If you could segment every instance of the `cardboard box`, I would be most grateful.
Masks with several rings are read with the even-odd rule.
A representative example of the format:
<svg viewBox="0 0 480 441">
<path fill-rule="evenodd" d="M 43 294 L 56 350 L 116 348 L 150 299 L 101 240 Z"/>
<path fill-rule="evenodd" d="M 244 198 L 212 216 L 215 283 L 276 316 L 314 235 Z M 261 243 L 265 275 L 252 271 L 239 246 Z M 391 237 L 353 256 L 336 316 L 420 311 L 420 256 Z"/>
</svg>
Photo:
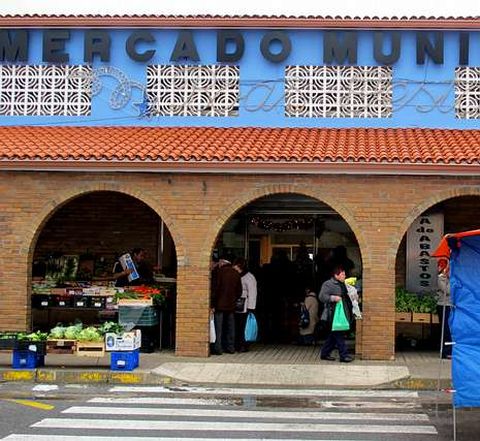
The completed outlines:
<svg viewBox="0 0 480 441">
<path fill-rule="evenodd" d="M 105 336 L 105 345 L 106 351 L 132 351 L 141 347 L 141 330 L 135 330 L 130 332 L 126 332 L 120 335 L 112 333 L 107 333 Z"/>
<path fill-rule="evenodd" d="M 139 278 L 140 277 L 138 273 L 134 262 L 129 253 L 127 253 L 119 257 L 119 259 L 120 263 L 124 271 L 125 270 L 130 268 L 131 272 L 128 276 L 128 281 L 130 282 Z"/>
</svg>

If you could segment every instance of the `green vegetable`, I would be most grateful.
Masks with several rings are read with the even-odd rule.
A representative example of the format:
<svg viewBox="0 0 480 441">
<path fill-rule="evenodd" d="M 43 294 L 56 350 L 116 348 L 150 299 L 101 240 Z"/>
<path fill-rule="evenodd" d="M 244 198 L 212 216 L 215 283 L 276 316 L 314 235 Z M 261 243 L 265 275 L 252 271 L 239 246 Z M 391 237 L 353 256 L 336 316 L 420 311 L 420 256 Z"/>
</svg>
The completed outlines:
<svg viewBox="0 0 480 441">
<path fill-rule="evenodd" d="M 49 336 L 50 338 L 55 339 L 63 339 L 65 336 L 66 327 L 62 326 L 60 324 L 55 327 L 51 329 Z"/>
<path fill-rule="evenodd" d="M 82 324 L 76 324 L 78 325 L 69 326 L 65 329 L 64 336 L 67 339 L 73 340 L 77 340 L 78 335 L 82 330 L 83 327 Z"/>
<path fill-rule="evenodd" d="M 400 287 L 396 288 L 395 309 L 398 312 L 432 313 L 436 312 L 436 306 L 437 302 L 435 296 L 429 293 L 421 294 L 417 294 L 406 291 L 405 288 Z"/>
<path fill-rule="evenodd" d="M 105 335 L 106 333 L 110 333 L 121 334 L 124 332 L 124 327 L 116 322 L 113 322 L 109 321 L 111 322 L 106 322 L 100 326 L 99 330 L 100 334 Z"/>
<path fill-rule="evenodd" d="M 77 336 L 78 341 L 85 341 L 94 342 L 103 340 L 103 335 L 101 335 L 97 328 L 93 327 L 87 327 L 79 332 Z"/>
</svg>

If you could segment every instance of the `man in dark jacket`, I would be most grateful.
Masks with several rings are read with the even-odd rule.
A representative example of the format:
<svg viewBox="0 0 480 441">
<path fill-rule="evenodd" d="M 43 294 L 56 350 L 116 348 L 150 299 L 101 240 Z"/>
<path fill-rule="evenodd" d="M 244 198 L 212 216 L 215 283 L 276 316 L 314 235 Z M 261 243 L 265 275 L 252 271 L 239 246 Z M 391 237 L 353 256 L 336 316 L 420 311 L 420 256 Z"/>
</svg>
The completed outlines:
<svg viewBox="0 0 480 441">
<path fill-rule="evenodd" d="M 237 298 L 241 297 L 242 291 L 241 276 L 233 267 L 230 259 L 224 258 L 219 260 L 222 265 L 218 267 L 213 281 L 214 285 L 212 291 L 212 307 L 214 311 L 214 315 L 216 339 L 212 353 L 216 355 L 222 354 L 224 350 L 228 353 L 235 353 L 235 348 L 234 344 L 235 338 L 235 306 Z"/>
<path fill-rule="evenodd" d="M 329 334 L 321 350 L 320 359 L 332 361 L 336 359 L 330 354 L 337 346 L 339 353 L 341 362 L 350 362 L 354 360 L 348 353 L 345 341 L 345 331 L 332 331 L 332 324 L 335 307 L 338 302 L 342 302 L 346 317 L 351 325 L 353 320 L 352 308 L 352 304 L 347 292 L 345 281 L 346 276 L 344 268 L 340 266 L 336 266 L 333 270 L 333 274 L 331 278 L 323 283 L 319 296 L 319 300 L 324 304 L 324 310 L 322 314 L 321 320 L 328 323 Z"/>
</svg>

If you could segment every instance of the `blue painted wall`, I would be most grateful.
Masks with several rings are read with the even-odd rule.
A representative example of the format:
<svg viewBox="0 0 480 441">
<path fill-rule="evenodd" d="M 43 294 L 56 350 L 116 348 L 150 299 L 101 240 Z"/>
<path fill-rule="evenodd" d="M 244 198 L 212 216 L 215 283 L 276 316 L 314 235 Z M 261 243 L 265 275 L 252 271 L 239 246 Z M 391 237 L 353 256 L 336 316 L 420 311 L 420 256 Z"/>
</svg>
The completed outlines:
<svg viewBox="0 0 480 441">
<path fill-rule="evenodd" d="M 260 41 L 266 30 L 244 30 L 243 34 L 245 41 L 245 53 L 239 63 L 241 91 L 240 114 L 236 117 L 140 117 L 138 106 L 143 100 L 141 89 L 133 87 L 130 98 L 121 109 L 113 109 L 110 102 L 113 90 L 120 84 L 112 75 L 101 76 L 102 89 L 93 99 L 91 116 L 85 117 L 1 117 L 0 125 L 118 125 L 164 126 L 214 126 L 223 127 L 246 126 L 297 127 L 405 127 L 480 128 L 479 120 L 456 120 L 454 108 L 454 69 L 458 65 L 459 49 L 459 32 L 444 32 L 444 63 L 436 66 L 430 58 L 424 65 L 416 65 L 415 32 L 402 31 L 402 50 L 400 58 L 393 66 L 394 91 L 393 98 L 394 108 L 392 118 L 298 118 L 286 117 L 284 111 L 284 69 L 286 65 L 303 64 L 323 65 L 323 32 L 319 30 L 286 30 L 292 42 L 292 52 L 286 61 L 276 64 L 264 59 L 260 52 Z M 131 61 L 125 50 L 125 42 L 132 30 L 128 29 L 108 30 L 112 40 L 110 63 L 103 63 L 96 59 L 93 64 L 95 68 L 110 67 L 130 80 L 145 85 L 147 63 Z M 156 48 L 156 54 L 147 64 L 168 64 L 179 30 L 152 30 L 157 44 L 139 45 L 137 50 Z M 199 64 L 216 64 L 216 30 L 194 30 L 193 34 L 200 58 Z M 373 32 L 363 31 L 358 33 L 358 65 L 377 65 L 373 56 Z M 71 40 L 66 43 L 66 50 L 70 55 L 70 64 L 83 64 L 83 30 L 71 30 Z M 42 59 L 42 31 L 31 29 L 29 43 L 29 64 L 40 64 Z M 480 66 L 480 34 L 472 32 L 470 36 L 470 55 L 469 66 Z"/>
</svg>

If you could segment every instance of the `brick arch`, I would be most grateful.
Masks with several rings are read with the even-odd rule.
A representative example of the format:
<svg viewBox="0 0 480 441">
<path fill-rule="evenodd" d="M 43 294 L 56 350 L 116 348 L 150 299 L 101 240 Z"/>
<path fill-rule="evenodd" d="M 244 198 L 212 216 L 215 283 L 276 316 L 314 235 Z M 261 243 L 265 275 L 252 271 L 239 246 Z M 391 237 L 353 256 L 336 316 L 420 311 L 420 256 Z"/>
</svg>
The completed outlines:
<svg viewBox="0 0 480 441">
<path fill-rule="evenodd" d="M 330 195 L 323 194 L 321 190 L 316 191 L 310 187 L 292 184 L 284 184 L 282 185 L 271 185 L 255 189 L 255 190 L 235 195 L 235 199 L 227 206 L 223 212 L 211 226 L 206 236 L 203 248 L 202 256 L 202 262 L 209 264 L 212 251 L 216 240 L 219 234 L 226 223 L 235 213 L 248 204 L 259 198 L 272 195 L 285 193 L 296 194 L 307 196 L 327 204 L 339 214 L 352 230 L 356 238 L 359 245 L 362 262 L 362 267 L 365 267 L 366 261 L 365 250 L 367 250 L 366 243 L 363 234 L 350 210 L 345 206 L 337 201 Z"/>
<path fill-rule="evenodd" d="M 38 236 L 48 221 L 59 209 L 75 199 L 90 193 L 104 191 L 111 192 L 115 192 L 131 196 L 144 203 L 156 213 L 165 223 L 172 237 L 175 247 L 177 258 L 177 262 L 184 259 L 185 253 L 183 242 L 174 228 L 174 223 L 170 215 L 160 205 L 156 199 L 144 193 L 139 189 L 133 189 L 129 186 L 115 183 L 100 183 L 96 182 L 68 188 L 58 193 L 55 198 L 50 200 L 45 204 L 40 212 L 36 214 L 35 219 L 25 232 L 24 240 L 21 249 L 22 254 L 27 256 L 29 268 L 31 267 L 31 263 Z"/>
<path fill-rule="evenodd" d="M 408 229 L 415 219 L 428 209 L 439 203 L 449 199 L 465 196 L 480 196 L 480 187 L 458 187 L 438 192 L 426 199 L 420 204 L 414 207 L 407 215 L 399 227 L 397 236 L 392 237 L 390 248 L 390 252 L 388 254 L 390 259 L 393 259 L 393 264 L 394 266 L 396 257 L 401 242 Z"/>
</svg>

